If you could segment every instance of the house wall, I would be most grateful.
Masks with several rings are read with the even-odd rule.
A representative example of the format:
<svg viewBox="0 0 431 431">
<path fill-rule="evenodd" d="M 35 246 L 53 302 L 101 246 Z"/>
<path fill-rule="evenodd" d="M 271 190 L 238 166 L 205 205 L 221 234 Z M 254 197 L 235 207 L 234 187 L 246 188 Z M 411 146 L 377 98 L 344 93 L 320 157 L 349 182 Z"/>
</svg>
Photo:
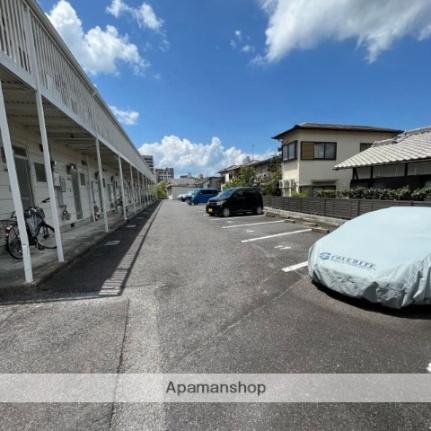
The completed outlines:
<svg viewBox="0 0 431 431">
<path fill-rule="evenodd" d="M 86 160 L 81 154 L 72 150 L 60 142 L 50 140 L 51 158 L 55 163 L 54 172 L 54 182 L 59 185 L 58 179 L 63 184 L 62 195 L 64 206 L 59 207 L 60 224 L 64 226 L 83 220 L 88 220 L 92 218 L 93 198 L 100 212 L 101 208 L 97 175 L 98 170 L 97 161 L 89 158 L 88 167 L 83 164 Z M 35 163 L 43 164 L 43 155 L 40 145 L 40 136 L 24 128 L 9 120 L 10 131 L 12 143 L 14 147 L 26 149 L 28 166 L 35 205 L 40 206 L 44 209 L 48 224 L 53 222 L 49 203 L 41 205 L 41 201 L 49 197 L 47 182 L 37 182 L 35 167 Z M 6 164 L 2 157 L 0 157 L 0 220 L 9 218 L 14 209 Z M 121 197 L 121 192 L 118 172 L 104 166 L 104 173 L 105 185 L 104 190 L 108 211 L 115 209 L 115 200 Z M 69 164 L 76 164 L 82 212 L 82 218 L 78 220 L 72 185 L 72 175 L 66 171 Z M 126 202 L 131 202 L 131 193 L 130 180 L 125 181 Z M 65 220 L 62 216 L 64 209 L 70 214 L 70 218 Z M 124 169 L 125 180 L 130 176 L 129 169 Z"/>
<path fill-rule="evenodd" d="M 293 191 L 308 190 L 312 187 L 316 187 L 328 185 L 333 185 L 339 190 L 349 188 L 351 177 L 351 171 L 342 170 L 336 171 L 332 168 L 337 164 L 360 152 L 360 143 L 372 143 L 378 140 L 386 139 L 395 135 L 390 133 L 372 132 L 357 132 L 321 130 L 300 130 L 294 131 L 284 138 L 282 143 L 287 143 L 298 140 L 297 155 L 297 160 L 283 162 L 283 180 L 288 180 L 293 179 L 296 185 Z M 336 160 L 301 160 L 301 141 L 320 142 L 337 142 Z M 290 191 L 285 189 L 282 193 L 286 196 L 290 195 Z"/>
<path fill-rule="evenodd" d="M 197 186 L 189 186 L 191 187 L 183 186 L 171 186 L 168 190 L 168 195 L 169 199 L 177 199 L 180 194 L 184 194 L 197 188 Z"/>
</svg>

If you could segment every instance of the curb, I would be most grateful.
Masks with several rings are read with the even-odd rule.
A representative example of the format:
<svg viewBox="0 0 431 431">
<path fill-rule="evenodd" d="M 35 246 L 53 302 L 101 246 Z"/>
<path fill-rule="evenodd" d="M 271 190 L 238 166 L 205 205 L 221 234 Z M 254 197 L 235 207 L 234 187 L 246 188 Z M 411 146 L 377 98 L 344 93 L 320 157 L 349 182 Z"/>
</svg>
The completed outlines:
<svg viewBox="0 0 431 431">
<path fill-rule="evenodd" d="M 293 223 L 300 222 L 304 224 L 310 225 L 315 231 L 327 233 L 335 229 L 345 223 L 347 220 L 336 218 L 296 212 L 283 210 L 269 207 L 265 207 L 264 210 L 266 216 L 273 217 L 277 216 L 288 219 L 289 222 Z"/>
</svg>

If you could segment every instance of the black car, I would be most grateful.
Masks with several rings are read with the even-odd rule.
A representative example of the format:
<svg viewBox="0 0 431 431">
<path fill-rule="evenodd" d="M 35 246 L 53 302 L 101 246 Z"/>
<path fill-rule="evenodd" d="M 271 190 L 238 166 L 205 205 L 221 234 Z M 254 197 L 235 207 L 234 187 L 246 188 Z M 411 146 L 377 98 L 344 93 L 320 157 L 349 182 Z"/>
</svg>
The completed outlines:
<svg viewBox="0 0 431 431">
<path fill-rule="evenodd" d="M 206 212 L 210 215 L 217 215 L 227 217 L 233 214 L 252 212 L 256 214 L 262 214 L 263 210 L 263 199 L 261 193 L 256 188 L 236 187 L 234 188 L 230 188 L 225 190 L 215 197 L 210 199 L 209 200 L 206 206 Z"/>
</svg>

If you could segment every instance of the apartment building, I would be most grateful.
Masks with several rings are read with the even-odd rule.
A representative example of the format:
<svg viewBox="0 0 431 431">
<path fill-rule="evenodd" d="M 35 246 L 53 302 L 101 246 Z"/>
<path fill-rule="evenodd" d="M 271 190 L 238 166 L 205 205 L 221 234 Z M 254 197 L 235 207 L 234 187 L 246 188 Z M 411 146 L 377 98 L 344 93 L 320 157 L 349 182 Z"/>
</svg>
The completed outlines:
<svg viewBox="0 0 431 431">
<path fill-rule="evenodd" d="M 144 161 L 152 173 L 154 174 L 154 156 L 152 155 L 143 155 L 141 156 Z"/>
<path fill-rule="evenodd" d="M 157 183 L 164 182 L 169 182 L 169 181 L 174 179 L 174 169 L 172 168 L 168 168 L 160 169 L 156 168 L 155 172 Z"/>
<path fill-rule="evenodd" d="M 280 142 L 282 155 L 282 180 L 280 185 L 282 189 L 283 196 L 291 196 L 295 193 L 304 193 L 311 195 L 320 190 L 342 190 L 350 187 L 351 173 L 345 170 L 334 170 L 334 166 L 356 154 L 369 148 L 376 141 L 391 138 L 397 135 L 401 130 L 379 127 L 356 125 L 313 123 L 300 123 L 272 138 Z"/>
<path fill-rule="evenodd" d="M 153 187 L 155 177 L 142 159 L 138 151 L 101 96 L 35 0 L 1 0 L 0 63 L 0 219 L 9 218 L 15 210 L 22 244 L 25 278 L 28 283 L 33 279 L 30 253 L 23 209 L 35 205 L 49 196 L 50 202 L 42 206 L 49 222 L 54 226 L 56 233 L 57 257 L 60 262 L 64 261 L 61 231 L 81 223 L 91 222 L 101 218 L 105 226 L 105 231 L 109 231 L 108 214 L 119 210 L 127 219 L 128 206 L 135 211 L 149 204 L 155 199 Z"/>
</svg>

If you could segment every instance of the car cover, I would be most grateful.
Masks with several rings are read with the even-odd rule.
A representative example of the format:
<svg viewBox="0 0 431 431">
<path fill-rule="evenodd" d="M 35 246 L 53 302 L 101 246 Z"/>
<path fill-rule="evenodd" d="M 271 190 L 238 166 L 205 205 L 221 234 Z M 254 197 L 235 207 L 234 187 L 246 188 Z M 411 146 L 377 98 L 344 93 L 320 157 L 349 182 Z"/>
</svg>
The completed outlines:
<svg viewBox="0 0 431 431">
<path fill-rule="evenodd" d="M 431 304 L 431 208 L 423 207 L 392 207 L 365 214 L 343 224 L 333 232 L 317 241 L 310 249 L 308 261 L 309 273 L 314 281 L 333 290 L 351 297 L 364 298 L 372 302 L 395 308 L 399 308 L 412 304 Z"/>
</svg>

